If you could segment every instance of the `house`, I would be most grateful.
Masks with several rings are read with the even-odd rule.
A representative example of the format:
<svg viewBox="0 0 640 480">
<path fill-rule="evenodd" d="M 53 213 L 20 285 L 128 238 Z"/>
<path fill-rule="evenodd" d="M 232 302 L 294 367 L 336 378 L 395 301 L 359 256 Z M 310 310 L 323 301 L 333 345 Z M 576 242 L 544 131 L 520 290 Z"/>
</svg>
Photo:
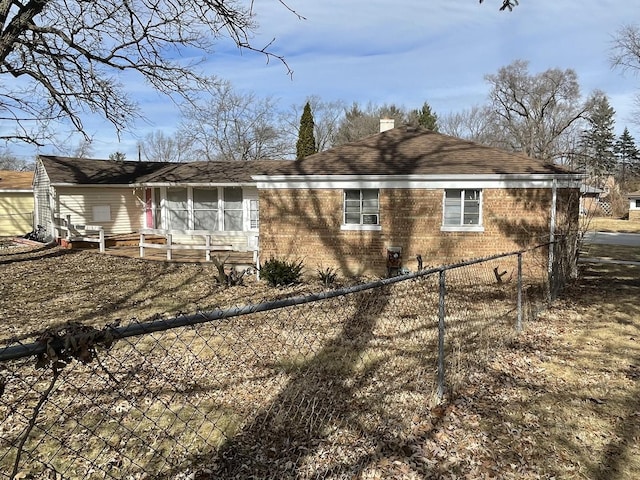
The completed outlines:
<svg viewBox="0 0 640 480">
<path fill-rule="evenodd" d="M 582 176 L 558 166 L 548 164 L 523 156 L 422 129 L 399 127 L 298 160 L 238 162 L 194 162 L 181 164 L 122 162 L 40 156 L 35 177 L 36 216 L 39 223 L 53 225 L 54 216 L 71 216 L 73 222 L 101 225 L 107 235 L 137 232 L 144 229 L 175 234 L 176 242 L 192 242 L 194 232 L 210 232 L 213 242 L 240 251 L 259 251 L 263 260 L 271 257 L 301 259 L 313 272 L 317 267 L 340 269 L 343 275 L 386 274 L 388 267 L 408 266 L 420 254 L 428 266 L 522 249 L 553 240 L 577 227 Z M 53 226 L 49 233 L 57 238 Z"/>
<path fill-rule="evenodd" d="M 580 215 L 593 215 L 601 210 L 600 203 L 601 202 L 600 197 L 604 190 L 594 186 L 583 183 L 580 190 L 581 195 L 580 202 Z"/>
<path fill-rule="evenodd" d="M 445 263 L 523 249 L 553 240 L 577 227 L 582 176 L 559 166 L 544 163 L 520 154 L 512 153 L 426 130 L 409 127 L 397 127 L 284 165 L 272 175 L 256 175 L 260 201 L 260 258 L 285 257 L 304 259 L 306 265 L 337 268 L 347 275 L 382 274 L 400 258 L 414 270 L 417 254 L 429 265 L 440 265 Z"/>
<path fill-rule="evenodd" d="M 33 214 L 34 206 L 32 182 L 33 180 L 33 172 L 22 172 L 7 170 L 0 170 L 0 237 L 13 236 L 19 236 L 31 232 L 33 228 Z"/>
<path fill-rule="evenodd" d="M 628 194 L 627 196 L 629 200 L 629 221 L 640 221 L 640 191 L 636 191 Z"/>
<path fill-rule="evenodd" d="M 236 251 L 257 251 L 258 214 L 256 182 L 251 179 L 251 173 L 265 173 L 285 161 L 245 162 L 205 162 L 175 163 L 98 160 L 40 155 L 37 159 L 34 184 L 36 222 L 45 227 L 48 239 L 60 240 L 63 235 L 57 225 L 67 217 L 72 225 L 90 225 L 102 228 L 106 236 L 137 233 L 144 229 L 152 230 L 158 233 L 173 232 L 176 242 L 189 242 L 194 240 L 194 232 L 210 232 L 214 244 L 223 244 Z"/>
</svg>

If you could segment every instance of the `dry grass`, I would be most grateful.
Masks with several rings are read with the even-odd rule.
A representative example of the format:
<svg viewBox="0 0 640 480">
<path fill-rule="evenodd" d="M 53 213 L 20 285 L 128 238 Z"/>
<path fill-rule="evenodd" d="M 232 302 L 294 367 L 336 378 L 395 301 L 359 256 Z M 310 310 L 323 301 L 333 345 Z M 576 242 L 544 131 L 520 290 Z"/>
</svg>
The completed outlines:
<svg viewBox="0 0 640 480">
<path fill-rule="evenodd" d="M 587 228 L 591 231 L 616 232 L 625 233 L 640 233 L 640 221 L 632 221 L 609 217 L 595 217 L 588 219 L 587 224 L 588 222 Z"/>
<path fill-rule="evenodd" d="M 640 307 L 638 303 L 640 267 L 615 265 L 582 265 L 582 279 L 568 289 L 562 300 L 527 324 L 519 337 L 511 334 L 513 287 L 468 289 L 475 275 L 455 278 L 449 294 L 448 370 L 456 374 L 457 394 L 442 406 L 431 403 L 435 370 L 434 279 L 423 292 L 417 283 L 348 301 L 340 300 L 295 308 L 295 314 L 262 315 L 118 343 L 103 357 L 102 366 L 74 364 L 77 374 L 75 387 L 67 383 L 42 418 L 48 433 L 61 426 L 68 438 L 63 447 L 52 438 L 27 445 L 43 457 L 58 455 L 68 478 L 134 478 L 137 471 L 164 471 L 162 478 L 380 478 L 640 479 Z M 131 318 L 145 319 L 200 307 L 236 305 L 293 291 L 267 291 L 258 284 L 224 290 L 213 284 L 207 265 L 160 265 L 87 253 L 60 254 L 56 250 L 31 253 L 35 257 L 0 255 L 5 274 L 0 280 L 2 292 L 0 307 L 6 319 L 1 338 L 71 320 L 98 323 Z M 90 468 L 72 449 L 82 446 L 97 456 Z M 634 256 L 633 251 L 606 249 L 609 256 Z M 31 382 L 26 374 L 10 394 L 14 395 Z M 0 429 L 0 436 L 13 435 L 6 420 Z M 33 405 L 33 392 L 22 403 Z M 85 289 L 73 289 L 71 279 Z"/>
</svg>

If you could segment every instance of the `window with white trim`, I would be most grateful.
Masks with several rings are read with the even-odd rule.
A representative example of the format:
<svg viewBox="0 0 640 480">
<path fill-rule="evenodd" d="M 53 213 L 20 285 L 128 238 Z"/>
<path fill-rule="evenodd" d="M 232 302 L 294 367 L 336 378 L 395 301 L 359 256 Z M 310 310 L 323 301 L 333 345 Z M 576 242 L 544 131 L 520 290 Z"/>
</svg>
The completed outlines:
<svg viewBox="0 0 640 480">
<path fill-rule="evenodd" d="M 255 199 L 251 199 L 249 202 L 250 229 L 257 230 L 259 227 L 259 201 Z"/>
<path fill-rule="evenodd" d="M 194 187 L 192 192 L 193 196 L 193 206 L 194 230 L 210 230 L 208 231 L 218 230 L 218 190 L 210 188 L 200 188 Z"/>
<path fill-rule="evenodd" d="M 168 228 L 174 230 L 184 230 L 189 229 L 189 217 L 188 194 L 187 188 L 172 188 L 167 188 L 166 197 L 166 201 L 168 216 Z"/>
<path fill-rule="evenodd" d="M 443 216 L 443 227 L 459 227 L 463 228 L 468 227 L 481 227 L 482 223 L 481 218 L 481 212 L 482 192 L 478 189 L 445 189 Z"/>
<path fill-rule="evenodd" d="M 243 231 L 243 199 L 242 188 L 238 187 L 224 187 L 224 231 Z"/>
<path fill-rule="evenodd" d="M 379 225 L 379 189 L 344 190 L 344 224 L 349 225 Z"/>
</svg>

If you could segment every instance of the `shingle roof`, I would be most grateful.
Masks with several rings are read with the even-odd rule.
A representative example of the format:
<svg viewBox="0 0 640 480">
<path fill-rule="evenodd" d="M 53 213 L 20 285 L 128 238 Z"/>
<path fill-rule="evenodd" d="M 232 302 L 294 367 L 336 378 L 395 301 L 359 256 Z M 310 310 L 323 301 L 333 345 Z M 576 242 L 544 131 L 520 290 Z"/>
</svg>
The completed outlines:
<svg viewBox="0 0 640 480">
<path fill-rule="evenodd" d="M 95 160 L 92 159 L 39 155 L 52 184 L 104 185 L 127 185 L 136 181 L 140 176 L 148 174 L 163 167 L 167 163 L 101 160 Z"/>
<path fill-rule="evenodd" d="M 279 172 L 284 175 L 403 175 L 416 174 L 420 175 L 499 174 L 554 174 L 573 173 L 563 167 L 547 164 L 524 155 L 505 151 L 423 129 L 403 126 L 363 138 L 363 139 L 312 155 L 292 163 Z"/>
<path fill-rule="evenodd" d="M 231 161 L 219 162 L 215 161 L 209 162 L 201 161 L 197 162 L 164 164 L 165 166 L 153 172 L 138 178 L 138 183 L 255 183 L 251 175 L 266 175 L 278 172 L 281 167 L 294 163 L 290 160 L 255 160 L 253 161 Z"/>
<path fill-rule="evenodd" d="M 104 185 L 119 185 L 164 183 L 251 183 L 253 175 L 275 175 L 280 176 L 303 175 L 443 175 L 486 174 L 561 174 L 574 173 L 560 166 L 544 163 L 522 154 L 513 153 L 419 128 L 399 127 L 295 161 L 285 160 L 271 160 L 240 162 L 200 162 L 178 163 L 99 160 L 51 156 L 39 156 L 53 184 Z"/>
<path fill-rule="evenodd" d="M 31 190 L 32 188 L 33 172 L 22 172 L 7 170 L 0 170 L 0 190 Z"/>
<path fill-rule="evenodd" d="M 181 163 L 118 161 L 49 156 L 40 156 L 52 184 L 102 185 L 127 185 L 145 183 L 232 183 L 253 182 L 250 175 L 259 174 L 268 174 L 276 170 L 280 166 L 291 161 L 282 160 L 278 161 L 224 162 L 197 162 Z"/>
</svg>

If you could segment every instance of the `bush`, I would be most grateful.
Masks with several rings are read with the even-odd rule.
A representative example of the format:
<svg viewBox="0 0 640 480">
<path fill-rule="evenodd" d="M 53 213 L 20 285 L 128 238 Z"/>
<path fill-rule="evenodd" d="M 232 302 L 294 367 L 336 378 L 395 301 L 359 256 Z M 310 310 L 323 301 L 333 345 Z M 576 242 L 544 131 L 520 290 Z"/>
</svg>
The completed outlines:
<svg viewBox="0 0 640 480">
<path fill-rule="evenodd" d="M 303 268 L 303 261 L 290 261 L 271 258 L 260 267 L 260 277 L 266 281 L 270 286 L 281 286 L 299 283 Z"/>
<path fill-rule="evenodd" d="M 337 278 L 338 271 L 330 267 L 324 268 L 320 267 L 317 271 L 319 279 L 323 283 L 326 288 L 334 284 Z"/>
</svg>

